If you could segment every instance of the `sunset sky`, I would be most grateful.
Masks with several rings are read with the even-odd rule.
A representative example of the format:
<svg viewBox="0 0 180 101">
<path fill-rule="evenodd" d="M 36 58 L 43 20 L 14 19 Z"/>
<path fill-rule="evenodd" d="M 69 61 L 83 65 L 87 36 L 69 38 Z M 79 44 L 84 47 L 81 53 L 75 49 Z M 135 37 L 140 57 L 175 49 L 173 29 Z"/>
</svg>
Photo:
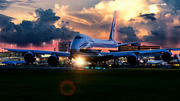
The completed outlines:
<svg viewBox="0 0 180 101">
<path fill-rule="evenodd" d="M 33 48 L 43 48 L 43 42 L 46 42 L 47 47 L 52 47 L 52 40 L 71 40 L 75 35 L 79 33 L 88 35 L 93 38 L 108 39 L 114 11 L 117 10 L 116 23 L 116 40 L 123 43 L 128 42 L 132 42 L 140 40 L 147 41 L 141 44 L 150 45 L 159 45 L 163 48 L 179 48 L 180 38 L 180 0 L 0 0 L 0 37 L 1 47 L 5 47 L 10 48 L 10 45 L 13 44 L 13 49 L 16 43 L 18 48 L 30 48 L 30 43 L 33 43 Z"/>
</svg>

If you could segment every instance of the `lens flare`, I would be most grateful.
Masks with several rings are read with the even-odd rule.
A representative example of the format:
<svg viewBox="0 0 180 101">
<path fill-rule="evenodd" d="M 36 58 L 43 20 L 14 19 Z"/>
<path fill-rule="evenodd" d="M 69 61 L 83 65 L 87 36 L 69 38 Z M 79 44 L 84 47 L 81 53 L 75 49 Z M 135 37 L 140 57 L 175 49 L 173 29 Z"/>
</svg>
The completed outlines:
<svg viewBox="0 0 180 101">
<path fill-rule="evenodd" d="M 76 89 L 75 84 L 71 81 L 70 81 L 66 80 L 68 81 L 63 81 L 60 86 L 60 91 L 62 95 L 64 95 L 69 96 L 74 94 Z M 68 90 L 67 91 L 67 89 L 68 89 Z"/>
</svg>

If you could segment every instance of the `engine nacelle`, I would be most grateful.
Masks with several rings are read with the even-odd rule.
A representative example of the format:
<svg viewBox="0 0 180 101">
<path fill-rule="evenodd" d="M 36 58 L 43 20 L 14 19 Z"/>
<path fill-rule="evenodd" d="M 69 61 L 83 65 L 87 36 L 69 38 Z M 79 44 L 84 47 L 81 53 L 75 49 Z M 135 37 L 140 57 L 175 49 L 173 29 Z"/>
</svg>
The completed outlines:
<svg viewBox="0 0 180 101">
<path fill-rule="evenodd" d="M 163 60 L 163 61 L 168 62 L 172 60 L 173 58 L 173 56 L 171 52 L 170 51 L 166 51 L 164 52 L 163 52 L 161 56 Z"/>
<path fill-rule="evenodd" d="M 31 52 L 29 52 L 24 55 L 24 59 L 26 62 L 27 63 L 31 63 L 35 61 L 36 60 L 35 55 Z"/>
<path fill-rule="evenodd" d="M 131 65 L 135 65 L 138 61 L 138 56 L 134 54 L 132 54 L 127 57 L 127 62 Z"/>
<path fill-rule="evenodd" d="M 59 60 L 58 56 L 57 56 L 55 54 L 51 55 L 48 59 L 48 61 L 47 61 L 49 65 L 53 66 L 57 66 L 55 65 L 59 64 Z"/>
</svg>

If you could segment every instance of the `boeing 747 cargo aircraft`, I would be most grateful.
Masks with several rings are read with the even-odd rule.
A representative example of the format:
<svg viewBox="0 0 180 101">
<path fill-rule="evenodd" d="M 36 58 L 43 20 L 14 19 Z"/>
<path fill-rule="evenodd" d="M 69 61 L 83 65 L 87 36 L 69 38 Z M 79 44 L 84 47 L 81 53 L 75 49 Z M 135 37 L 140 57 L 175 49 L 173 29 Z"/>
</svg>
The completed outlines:
<svg viewBox="0 0 180 101">
<path fill-rule="evenodd" d="M 131 44 L 138 43 L 140 42 L 136 42 L 121 44 L 117 44 L 117 43 L 114 39 L 115 27 L 115 23 L 116 11 L 115 11 L 110 33 L 109 38 L 108 40 L 94 39 L 84 34 L 79 34 L 74 37 L 70 46 L 70 53 L 53 51 L 34 50 L 14 49 L 3 48 L 9 51 L 16 51 L 23 52 L 27 52 L 24 56 L 24 61 L 25 59 L 26 63 L 31 63 L 35 61 L 35 54 L 51 54 L 47 61 L 49 65 L 54 66 L 56 66 L 59 62 L 59 56 L 66 57 L 70 57 L 68 58 L 73 59 L 80 60 L 80 62 L 82 62 L 81 60 L 88 61 L 91 62 L 90 69 L 92 65 L 93 69 L 99 63 L 103 68 L 103 66 L 106 67 L 105 61 L 107 61 L 111 59 L 114 59 L 114 66 L 117 67 L 117 61 L 118 57 L 127 57 L 127 62 L 132 65 L 135 65 L 138 61 L 138 54 L 155 53 L 162 53 L 162 59 L 167 62 L 172 60 L 172 55 L 171 51 L 173 51 L 180 50 L 180 48 L 171 48 L 165 49 L 145 50 L 130 51 L 124 52 L 102 52 L 103 48 L 104 49 L 108 50 L 117 49 L 118 46 Z"/>
</svg>

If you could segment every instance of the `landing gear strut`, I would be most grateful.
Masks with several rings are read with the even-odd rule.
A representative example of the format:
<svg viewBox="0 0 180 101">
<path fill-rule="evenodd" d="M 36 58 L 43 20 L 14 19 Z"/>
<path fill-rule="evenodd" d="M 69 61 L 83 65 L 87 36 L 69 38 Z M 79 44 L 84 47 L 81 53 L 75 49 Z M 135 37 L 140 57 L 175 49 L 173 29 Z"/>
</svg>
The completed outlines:
<svg viewBox="0 0 180 101">
<path fill-rule="evenodd" d="M 112 68 L 118 68 L 119 64 L 118 63 L 118 58 L 114 58 L 114 62 L 112 66 Z"/>
<path fill-rule="evenodd" d="M 89 69 L 93 69 L 91 68 L 92 66 L 94 70 L 95 69 L 96 63 L 92 62 L 92 63 L 93 64 L 89 65 Z"/>
<path fill-rule="evenodd" d="M 105 67 L 107 70 L 108 66 L 108 64 L 107 66 L 106 61 L 103 61 L 103 64 L 102 61 L 99 63 L 102 69 Z"/>
</svg>

